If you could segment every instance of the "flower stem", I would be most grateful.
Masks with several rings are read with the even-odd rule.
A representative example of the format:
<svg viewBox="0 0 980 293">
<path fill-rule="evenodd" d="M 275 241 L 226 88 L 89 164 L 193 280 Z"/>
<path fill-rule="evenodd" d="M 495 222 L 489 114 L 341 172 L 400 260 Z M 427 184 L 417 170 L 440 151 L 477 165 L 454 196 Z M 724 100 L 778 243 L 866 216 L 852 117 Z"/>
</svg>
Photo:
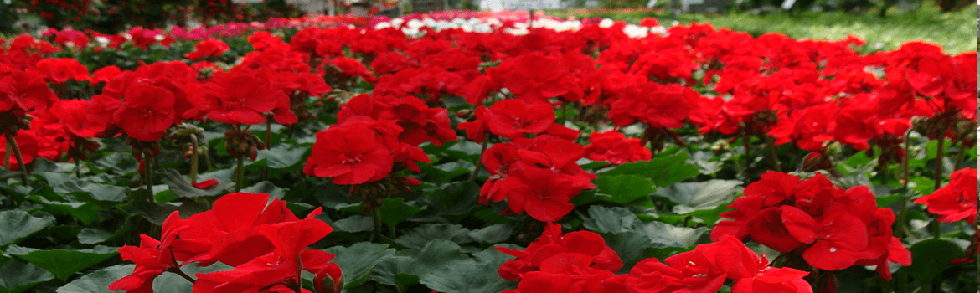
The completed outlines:
<svg viewBox="0 0 980 293">
<path fill-rule="evenodd" d="M 487 150 L 488 146 L 488 141 L 490 137 L 489 133 L 485 134 L 484 139 L 481 146 L 481 152 L 479 157 L 477 158 L 476 167 L 468 180 L 468 182 L 474 182 L 483 166 L 482 163 L 482 157 L 483 153 Z"/>
<path fill-rule="evenodd" d="M 239 156 L 237 159 L 236 177 L 235 190 L 236 193 L 240 192 L 243 184 L 244 178 L 244 156 Z"/>
<path fill-rule="evenodd" d="M 907 215 L 907 211 L 908 199 L 905 194 L 902 194 L 899 213 L 895 222 L 894 233 L 895 237 L 901 240 L 904 239 L 906 232 L 906 227 L 905 223 Z M 909 179 L 910 173 L 909 169 L 910 149 L 910 132 L 907 132 L 905 136 L 905 146 L 904 157 L 902 162 L 903 174 L 903 189 L 907 190 L 909 183 Z M 894 278 L 895 282 L 895 293 L 908 293 L 908 273 L 904 270 L 899 270 Z"/>
<path fill-rule="evenodd" d="M 942 185 L 944 145 L 945 145 L 945 136 L 941 136 L 937 142 L 937 148 L 935 162 L 935 170 L 934 179 L 935 181 L 934 190 L 940 189 Z M 933 221 L 931 225 L 933 229 L 933 238 L 937 239 L 941 238 L 941 224 L 937 221 Z"/>
<path fill-rule="evenodd" d="M 265 138 L 265 145 L 266 149 L 271 149 L 271 133 L 272 119 L 267 119 L 266 125 Z M 263 169 L 261 176 L 261 180 L 263 181 L 267 181 L 268 179 L 268 170 L 269 172 L 268 166 L 264 166 Z"/>
<path fill-rule="evenodd" d="M 381 238 L 381 233 L 382 225 L 381 216 L 380 205 L 372 207 L 373 218 L 374 222 L 374 238 L 376 242 L 380 242 Z"/>
<path fill-rule="evenodd" d="M 764 133 L 759 134 L 763 136 L 766 143 L 766 147 L 769 152 L 769 157 L 770 163 L 776 172 L 782 172 L 775 144 L 774 138 Z"/>
<path fill-rule="evenodd" d="M 749 130 L 747 127 L 743 132 L 743 138 L 742 136 L 744 150 L 745 162 L 744 176 L 746 185 L 750 183 L 751 180 L 749 174 L 749 168 L 751 163 L 750 150 L 751 145 L 750 144 L 750 140 Z"/>
<path fill-rule="evenodd" d="M 9 170 L 9 161 L 11 154 L 11 147 L 7 146 L 4 154 L 3 161 L 3 168 Z"/>
<path fill-rule="evenodd" d="M 190 176 L 192 184 L 197 182 L 197 177 L 199 170 L 199 144 L 197 136 L 195 134 L 191 134 L 190 137 L 192 148 L 191 153 L 191 171 Z"/>
<path fill-rule="evenodd" d="M 73 158 L 75 165 L 75 169 L 76 177 L 81 178 L 81 159 L 76 157 L 77 158 Z"/>
<path fill-rule="evenodd" d="M 942 186 L 943 164 L 943 158 L 945 141 L 945 137 L 941 137 L 937 142 L 937 149 L 935 159 L 935 172 L 934 176 L 935 184 L 935 190 L 937 190 Z"/>
<path fill-rule="evenodd" d="M 7 146 L 12 150 L 13 154 L 16 159 L 21 172 L 22 181 L 25 186 L 28 184 L 29 179 L 22 154 L 16 141 L 12 133 L 8 132 L 5 134 L 7 141 Z"/>
<path fill-rule="evenodd" d="M 149 153 L 145 153 L 143 157 L 144 165 L 144 174 L 146 187 L 150 194 L 150 199 L 152 202 L 154 193 L 153 192 L 152 169 L 152 161 Z"/>
</svg>

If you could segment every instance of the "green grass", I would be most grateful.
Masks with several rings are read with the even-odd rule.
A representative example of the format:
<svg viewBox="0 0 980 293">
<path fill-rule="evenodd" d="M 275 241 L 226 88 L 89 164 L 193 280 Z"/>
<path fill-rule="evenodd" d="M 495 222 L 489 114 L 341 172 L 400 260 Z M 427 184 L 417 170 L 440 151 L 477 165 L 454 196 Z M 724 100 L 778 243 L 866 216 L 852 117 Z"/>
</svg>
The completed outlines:
<svg viewBox="0 0 980 293">
<path fill-rule="evenodd" d="M 678 21 L 683 24 L 694 22 L 710 23 L 717 27 L 723 27 L 750 33 L 757 36 L 769 32 L 779 32 L 796 39 L 842 39 L 851 33 L 867 40 L 868 44 L 863 51 L 873 51 L 879 44 L 882 50 L 896 49 L 903 43 L 914 40 L 922 40 L 939 44 L 950 54 L 977 50 L 975 28 L 976 18 L 972 6 L 961 11 L 945 14 L 939 13 L 937 8 L 925 4 L 922 9 L 912 12 L 892 12 L 885 18 L 878 18 L 876 13 L 850 14 L 836 12 L 820 13 L 803 13 L 796 15 L 773 13 L 765 15 L 753 15 L 745 13 L 735 13 L 719 16 L 709 16 L 690 14 L 681 15 Z M 670 15 L 665 13 L 608 13 L 604 14 L 573 14 L 576 18 L 600 17 L 637 23 L 642 19 L 649 17 L 660 18 L 662 23 L 666 23 Z M 558 11 L 551 14 L 560 17 L 568 17 L 568 13 Z"/>
</svg>

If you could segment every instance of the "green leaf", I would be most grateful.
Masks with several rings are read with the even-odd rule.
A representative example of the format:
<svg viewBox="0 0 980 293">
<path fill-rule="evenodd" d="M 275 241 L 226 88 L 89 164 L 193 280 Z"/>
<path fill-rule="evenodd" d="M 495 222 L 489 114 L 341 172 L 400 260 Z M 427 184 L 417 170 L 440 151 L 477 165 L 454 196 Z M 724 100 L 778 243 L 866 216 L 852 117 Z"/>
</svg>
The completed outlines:
<svg viewBox="0 0 980 293">
<path fill-rule="evenodd" d="M 627 209 L 619 207 L 610 208 L 594 205 L 588 209 L 589 218 L 585 219 L 584 226 L 586 229 L 594 231 L 601 234 L 613 234 L 625 232 L 633 226 L 638 220 L 635 215 Z"/>
<path fill-rule="evenodd" d="M 74 273 L 99 263 L 114 256 L 118 252 L 114 249 L 103 246 L 98 246 L 93 249 L 86 249 L 68 250 L 62 249 L 42 250 L 20 247 L 12 244 L 5 252 L 5 254 L 11 255 L 42 268 L 54 274 L 58 279 L 65 280 Z"/>
<path fill-rule="evenodd" d="M 297 147 L 293 148 L 285 144 L 281 144 L 270 149 L 264 150 L 259 150 L 256 155 L 256 162 L 260 161 L 264 159 L 266 164 L 270 168 L 287 168 L 295 166 L 304 159 L 304 155 L 309 148 L 302 147 Z"/>
<path fill-rule="evenodd" d="M 598 193 L 608 194 L 610 197 L 601 197 L 602 200 L 622 204 L 626 204 L 638 199 L 646 196 L 657 191 L 652 180 L 633 175 L 620 175 L 618 176 L 606 176 L 598 177 L 594 182 L 598 189 Z"/>
<path fill-rule="evenodd" d="M 407 255 L 394 255 L 385 259 L 375 267 L 371 274 L 372 278 L 376 280 L 381 284 L 395 286 L 399 292 L 405 292 L 409 286 L 419 283 L 419 278 L 413 267 L 415 260 L 411 256 Z M 399 253 L 404 252 L 408 251 L 400 251 Z"/>
<path fill-rule="evenodd" d="M 99 213 L 101 209 L 100 207 L 92 203 L 70 202 L 52 202 L 45 198 L 35 195 L 27 197 L 31 200 L 41 204 L 44 208 L 41 210 L 56 215 L 69 215 L 77 219 L 84 224 L 88 225 L 100 218 Z"/>
<path fill-rule="evenodd" d="M 78 235 L 79 243 L 88 245 L 101 243 L 113 236 L 114 232 L 109 231 L 100 229 L 86 228 L 80 231 Z"/>
<path fill-rule="evenodd" d="M 359 242 L 347 248 L 340 246 L 333 247 L 325 250 L 326 252 L 337 255 L 333 260 L 344 272 L 345 288 L 354 287 L 364 282 L 374 267 L 388 257 L 395 253 L 395 249 L 388 249 L 388 245 L 384 244 L 376 244 L 364 242 Z"/>
<path fill-rule="evenodd" d="M 705 233 L 706 228 L 692 228 L 678 227 L 673 225 L 656 222 L 650 222 L 642 225 L 639 230 L 649 237 L 653 243 L 658 245 L 658 248 L 673 247 L 687 248 L 695 245 L 701 235 Z"/>
<path fill-rule="evenodd" d="M 516 289 L 517 282 L 504 280 L 497 272 L 498 268 L 511 257 L 492 248 L 476 253 L 477 260 L 469 260 L 454 263 L 436 270 L 420 278 L 420 283 L 433 290 L 443 293 L 469 293 L 498 292 L 509 289 Z"/>
<path fill-rule="evenodd" d="M 218 185 L 212 187 L 207 189 L 200 189 L 193 186 L 191 182 L 175 170 L 171 169 L 162 169 L 159 173 L 163 174 L 166 179 L 166 183 L 168 190 L 179 198 L 187 198 L 210 197 L 215 196 L 230 191 L 233 186 L 233 183 L 229 181 L 219 181 Z M 202 182 L 204 179 L 199 178 Z"/>
<path fill-rule="evenodd" d="M 17 243 L 25 238 L 46 228 L 54 224 L 54 218 L 49 216 L 39 218 L 32 216 L 26 212 L 18 210 L 11 210 L 0 212 L 0 247 L 13 243 Z"/>
<path fill-rule="evenodd" d="M 919 242 L 911 246 L 910 250 L 912 254 L 912 265 L 901 269 L 908 270 L 910 274 L 922 284 L 930 284 L 935 277 L 939 275 L 945 270 L 954 266 L 948 262 L 953 259 L 962 258 L 964 254 L 963 249 L 958 245 L 950 241 L 941 239 L 928 239 Z"/>
<path fill-rule="evenodd" d="M 127 188 L 84 181 L 71 175 L 59 173 L 37 173 L 36 175 L 45 179 L 51 187 L 53 187 L 55 192 L 62 193 L 69 193 L 77 196 L 84 200 L 92 200 L 106 202 L 123 202 L 126 198 L 126 194 Z"/>
<path fill-rule="evenodd" d="M 125 276 L 130 275 L 133 271 L 136 265 L 115 265 L 86 275 L 63 286 L 57 289 L 56 293 L 103 293 L 108 291 L 107 288 L 111 283 Z"/>
<path fill-rule="evenodd" d="M 16 293 L 25 291 L 35 286 L 40 283 L 54 279 L 54 275 L 35 265 L 17 260 L 11 260 L 0 266 L 0 293 Z"/>
<path fill-rule="evenodd" d="M 476 183 L 470 182 L 452 182 L 442 189 L 431 192 L 428 198 L 431 203 L 437 207 L 437 213 L 441 215 L 448 214 L 458 215 L 468 213 L 477 206 L 480 192 L 480 188 Z"/>
<path fill-rule="evenodd" d="M 700 174 L 698 166 L 692 164 L 686 163 L 689 157 L 688 153 L 680 152 L 667 156 L 659 156 L 648 162 L 636 162 L 623 164 L 604 172 L 599 175 L 606 176 L 633 175 L 645 178 L 651 178 L 656 185 L 661 187 L 665 187 L 671 184 L 695 177 Z"/>
<path fill-rule="evenodd" d="M 421 163 L 419 164 L 421 171 L 434 181 L 439 182 L 445 182 L 462 175 L 471 173 L 476 167 L 475 164 L 464 161 L 459 161 L 455 162 L 451 162 L 433 166 L 433 165 L 426 163 Z"/>
<path fill-rule="evenodd" d="M 395 242 L 409 248 L 421 250 L 431 241 L 435 239 L 447 239 L 459 244 L 464 244 L 473 241 L 469 237 L 469 231 L 463 228 L 458 224 L 426 224 L 418 227 L 412 230 L 395 240 Z"/>
<path fill-rule="evenodd" d="M 313 197 L 325 208 L 337 210 L 352 207 L 356 207 L 360 205 L 360 203 L 348 198 L 347 190 L 346 190 L 341 187 L 329 182 L 325 182 L 314 185 L 313 189 Z"/>
<path fill-rule="evenodd" d="M 507 240 L 513 233 L 513 226 L 509 224 L 494 224 L 481 229 L 470 231 L 469 236 L 476 241 L 488 244 L 495 244 Z"/>
<path fill-rule="evenodd" d="M 736 180 L 719 180 L 716 179 L 705 182 L 682 182 L 673 184 L 656 192 L 656 195 L 670 200 L 678 205 L 673 208 L 673 213 L 685 214 L 700 210 L 711 209 L 717 208 L 719 204 L 730 203 L 738 193 L 742 192 L 741 182 Z"/>
<path fill-rule="evenodd" d="M 403 220 L 407 219 L 421 211 L 421 209 L 407 204 L 405 203 L 403 198 L 386 198 L 380 209 L 382 222 L 391 227 L 393 227 Z"/>
<path fill-rule="evenodd" d="M 256 184 L 250 187 L 242 188 L 241 192 L 246 193 L 265 193 L 270 194 L 269 200 L 278 199 L 282 199 L 286 193 L 284 189 L 277 186 L 271 182 L 265 181 Z"/>
<path fill-rule="evenodd" d="M 335 221 L 331 226 L 339 231 L 350 233 L 356 233 L 360 232 L 371 231 L 374 229 L 374 225 L 373 218 L 361 215 L 356 215 Z"/>
<path fill-rule="evenodd" d="M 421 277 L 425 276 L 436 270 L 444 267 L 472 259 L 461 252 L 461 247 L 453 241 L 446 239 L 436 239 L 431 241 L 418 253 L 414 257 L 415 260 L 412 265 L 414 274 Z"/>
</svg>

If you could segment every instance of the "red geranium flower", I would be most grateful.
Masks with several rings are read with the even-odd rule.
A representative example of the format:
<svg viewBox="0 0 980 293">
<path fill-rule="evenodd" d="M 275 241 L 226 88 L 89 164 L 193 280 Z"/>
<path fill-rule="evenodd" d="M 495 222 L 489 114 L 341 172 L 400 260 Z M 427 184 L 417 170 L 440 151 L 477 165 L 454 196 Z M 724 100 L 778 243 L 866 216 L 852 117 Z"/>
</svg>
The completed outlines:
<svg viewBox="0 0 980 293">
<path fill-rule="evenodd" d="M 68 58 L 64 58 L 62 59 L 44 59 L 39 62 L 36 67 L 39 73 L 43 75 L 45 80 L 57 84 L 61 84 L 68 80 L 86 81 L 90 80 L 88 69 L 77 60 Z"/>
<path fill-rule="evenodd" d="M 119 249 L 122 260 L 135 262 L 136 266 L 132 274 L 115 281 L 108 286 L 108 290 L 124 290 L 128 293 L 153 293 L 152 285 L 154 278 L 166 271 L 174 270 L 179 267 L 170 246 L 180 232 L 188 227 L 186 221 L 180 219 L 179 214 L 175 210 L 163 223 L 163 235 L 159 241 L 144 234 L 140 236 L 141 242 L 139 247 L 127 245 Z"/>
<path fill-rule="evenodd" d="M 165 135 L 165 130 L 174 124 L 174 106 L 175 98 L 171 91 L 139 81 L 131 81 L 125 91 L 123 103 L 115 113 L 114 117 L 116 125 L 123 129 L 128 136 L 141 141 L 155 141 Z"/>
<path fill-rule="evenodd" d="M 268 119 L 261 114 L 274 110 L 281 99 L 289 100 L 281 91 L 274 90 L 269 83 L 264 83 L 252 74 L 238 71 L 219 72 L 214 75 L 199 95 L 202 104 L 198 105 L 199 111 L 204 113 L 209 119 L 229 124 L 248 124 L 252 125 L 264 123 Z"/>
<path fill-rule="evenodd" d="M 390 173 L 393 167 L 394 159 L 388 148 L 381 144 L 373 134 L 374 130 L 358 125 L 335 125 L 325 130 L 317 133 L 317 141 L 314 145 L 312 154 L 304 168 L 304 173 L 311 176 L 326 177 L 333 177 L 333 183 L 341 185 L 348 184 L 357 184 L 376 181 L 382 179 Z"/>
<path fill-rule="evenodd" d="M 969 223 L 975 223 L 977 219 L 977 185 L 975 184 L 977 180 L 977 170 L 972 168 L 967 168 L 956 171 L 952 174 L 950 183 L 929 195 L 918 198 L 914 202 L 920 204 L 925 204 L 929 212 L 939 215 L 938 221 L 943 222 L 950 223 L 965 219 Z"/>
</svg>

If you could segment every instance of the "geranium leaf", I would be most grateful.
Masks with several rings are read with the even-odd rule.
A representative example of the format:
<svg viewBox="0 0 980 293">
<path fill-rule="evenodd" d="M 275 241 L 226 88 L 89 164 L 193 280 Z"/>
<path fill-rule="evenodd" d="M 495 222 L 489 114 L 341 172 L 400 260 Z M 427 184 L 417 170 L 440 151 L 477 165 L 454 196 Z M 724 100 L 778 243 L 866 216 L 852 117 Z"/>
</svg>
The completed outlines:
<svg viewBox="0 0 980 293">
<path fill-rule="evenodd" d="M 4 246 L 8 244 L 15 243 L 54 224 L 54 218 L 49 216 L 39 218 L 32 216 L 26 212 L 18 210 L 10 210 L 8 211 L 0 212 L 0 247 Z"/>
<path fill-rule="evenodd" d="M 326 252 L 337 255 L 333 260 L 344 272 L 345 288 L 354 287 L 364 282 L 374 267 L 386 258 L 394 254 L 395 249 L 388 249 L 388 245 L 360 242 L 346 248 L 342 246 L 333 247 L 325 250 Z"/>
<path fill-rule="evenodd" d="M 382 222 L 392 227 L 418 213 L 422 210 L 414 206 L 409 205 L 405 203 L 403 198 L 386 198 L 383 204 L 380 208 Z"/>
<path fill-rule="evenodd" d="M 65 280 L 73 274 L 79 271 L 101 262 L 117 254 L 117 250 L 103 246 L 98 246 L 93 249 L 79 249 L 75 250 L 59 249 L 39 250 L 12 245 L 5 252 L 5 254 L 11 255 L 42 268 L 54 274 L 58 279 Z"/>
<path fill-rule="evenodd" d="M 0 267 L 0 293 L 16 293 L 25 291 L 33 287 L 42 282 L 54 279 L 54 275 L 35 265 L 18 260 L 9 260 Z"/>
<path fill-rule="evenodd" d="M 621 175 L 617 176 L 602 176 L 593 181 L 598 188 L 598 193 L 606 194 L 610 197 L 596 197 L 602 200 L 622 204 L 630 203 L 635 200 L 649 195 L 658 190 L 653 186 L 654 182 L 648 179 L 633 175 Z"/>
<path fill-rule="evenodd" d="M 135 265 L 116 265 L 88 274 L 65 285 L 57 289 L 56 293 L 102 293 L 107 291 L 108 285 L 119 279 L 132 273 Z"/>
</svg>

